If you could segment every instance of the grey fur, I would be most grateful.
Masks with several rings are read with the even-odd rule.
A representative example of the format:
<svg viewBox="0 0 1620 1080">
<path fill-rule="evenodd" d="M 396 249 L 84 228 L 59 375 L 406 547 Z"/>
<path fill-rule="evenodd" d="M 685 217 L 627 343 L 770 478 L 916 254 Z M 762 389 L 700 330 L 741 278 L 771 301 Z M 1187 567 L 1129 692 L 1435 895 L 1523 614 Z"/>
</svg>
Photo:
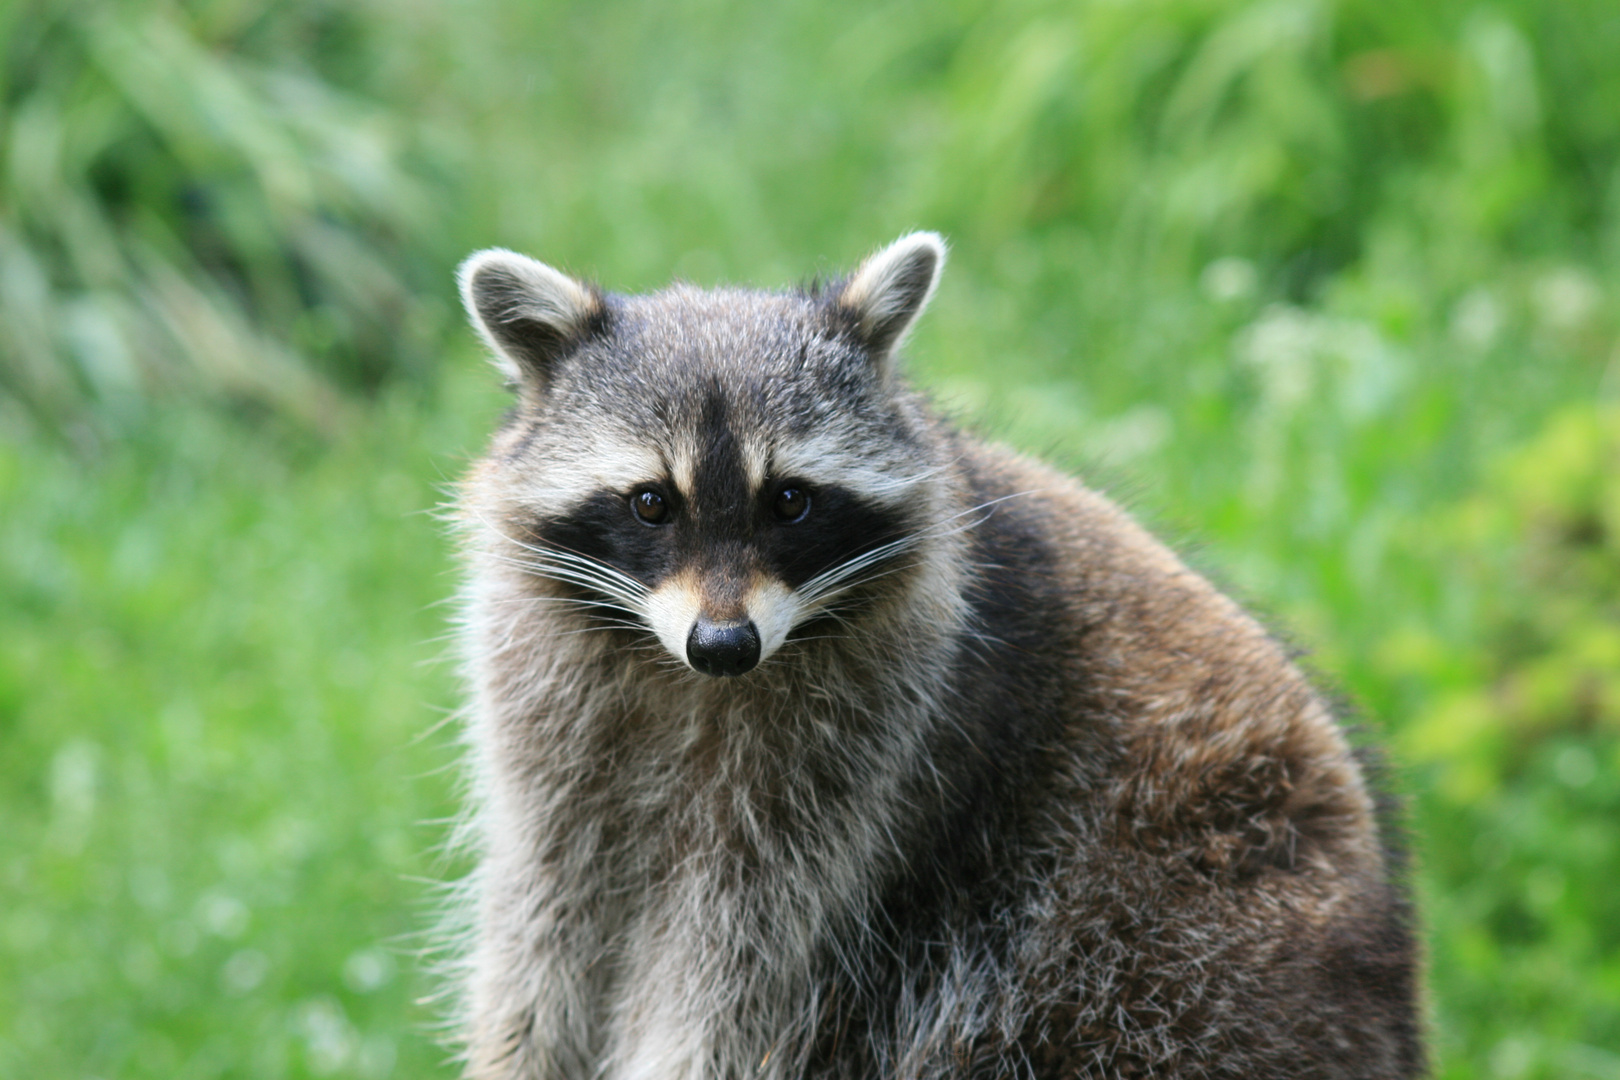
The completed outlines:
<svg viewBox="0 0 1620 1080">
<path fill-rule="evenodd" d="M 891 354 L 933 291 L 945 249 L 933 234 L 915 234 L 878 253 L 845 281 L 815 292 L 672 289 L 645 297 L 607 296 L 510 253 L 474 256 L 462 278 L 471 316 L 517 380 L 520 405 L 462 484 L 457 514 L 468 573 L 461 606 L 473 807 L 464 836 L 480 861 L 466 888 L 457 1021 L 470 1077 L 639 1080 L 763 1077 L 1411 1077 L 1423 1072 L 1406 899 L 1359 764 L 1323 703 L 1263 630 L 1099 495 L 1033 462 L 950 429 L 892 371 Z M 758 623 L 768 646 L 759 667 L 738 678 L 705 678 L 681 653 L 689 620 L 716 612 Z M 786 484 L 812 493 L 804 524 L 773 520 L 770 501 Z M 498 316 L 516 309 L 549 327 L 514 350 Z M 649 526 L 631 519 L 631 496 L 655 489 L 672 516 Z M 477 284 L 488 266 L 502 268 L 493 304 Z M 535 283 L 529 303 L 511 285 Z"/>
</svg>

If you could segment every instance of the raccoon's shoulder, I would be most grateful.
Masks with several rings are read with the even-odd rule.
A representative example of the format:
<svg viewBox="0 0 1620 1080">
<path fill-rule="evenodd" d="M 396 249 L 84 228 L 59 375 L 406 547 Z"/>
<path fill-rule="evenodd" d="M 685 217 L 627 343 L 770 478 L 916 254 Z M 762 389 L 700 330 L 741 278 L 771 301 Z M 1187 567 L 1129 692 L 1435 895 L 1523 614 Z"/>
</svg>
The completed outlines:
<svg viewBox="0 0 1620 1080">
<path fill-rule="evenodd" d="M 975 576 L 970 598 L 984 641 L 1000 643 L 1015 666 L 1038 670 L 1048 699 L 1064 711 L 1061 737 L 1070 748 L 1102 763 L 1098 786 L 1106 794 L 1105 829 L 1133 848 L 1170 855 L 1213 873 L 1248 875 L 1267 868 L 1334 867 L 1335 871 L 1378 873 L 1381 861 L 1374 808 L 1355 755 L 1325 702 L 1281 646 L 1257 621 L 1191 569 L 1112 501 L 1048 466 L 1004 448 L 965 440 L 960 456 L 973 502 L 991 512 L 974 538 Z"/>
<path fill-rule="evenodd" d="M 1071 648 L 1095 648 L 1097 631 L 1117 632 L 1125 628 L 1128 609 L 1139 632 L 1131 641 L 1112 641 L 1117 646 L 1152 652 L 1175 637 L 1206 628 L 1256 630 L 1254 624 L 1109 498 L 1045 463 L 998 444 L 958 435 L 952 450 L 961 471 L 979 592 L 1010 591 L 1022 603 L 1034 602 L 1062 618 L 1064 644 Z"/>
</svg>

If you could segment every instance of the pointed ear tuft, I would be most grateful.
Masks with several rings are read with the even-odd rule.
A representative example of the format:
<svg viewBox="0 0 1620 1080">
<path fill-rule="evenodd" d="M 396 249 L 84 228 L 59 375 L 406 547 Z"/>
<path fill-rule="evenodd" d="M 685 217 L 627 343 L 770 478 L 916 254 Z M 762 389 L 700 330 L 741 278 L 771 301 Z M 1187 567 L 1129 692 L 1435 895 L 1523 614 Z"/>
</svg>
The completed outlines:
<svg viewBox="0 0 1620 1080">
<path fill-rule="evenodd" d="M 457 274 L 460 292 L 471 322 L 494 352 L 497 365 L 513 384 L 546 387 L 556 362 L 570 353 L 599 326 L 606 311 L 598 291 L 534 259 L 502 249 L 488 249 L 476 253 L 463 262 Z"/>
<path fill-rule="evenodd" d="M 835 303 L 854 321 L 856 328 L 874 359 L 884 359 L 892 353 L 930 299 L 937 284 L 946 255 L 944 240 L 934 232 L 916 232 L 903 237 L 866 259 L 841 288 Z"/>
</svg>

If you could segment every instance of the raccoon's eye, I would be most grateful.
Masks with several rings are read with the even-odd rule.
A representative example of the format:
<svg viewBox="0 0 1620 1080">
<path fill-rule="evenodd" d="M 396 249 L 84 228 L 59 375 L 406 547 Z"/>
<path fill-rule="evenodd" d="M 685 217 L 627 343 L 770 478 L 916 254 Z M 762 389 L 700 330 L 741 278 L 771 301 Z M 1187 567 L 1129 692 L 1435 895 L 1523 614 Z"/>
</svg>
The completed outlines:
<svg viewBox="0 0 1620 1080">
<path fill-rule="evenodd" d="M 774 500 L 773 511 L 778 520 L 787 523 L 797 523 L 806 517 L 810 508 L 810 495 L 805 489 L 788 485 L 780 490 Z"/>
<path fill-rule="evenodd" d="M 662 495 L 653 490 L 643 489 L 633 494 L 630 500 L 632 509 L 636 517 L 645 524 L 652 525 L 662 524 L 668 519 L 669 513 L 668 503 Z"/>
</svg>

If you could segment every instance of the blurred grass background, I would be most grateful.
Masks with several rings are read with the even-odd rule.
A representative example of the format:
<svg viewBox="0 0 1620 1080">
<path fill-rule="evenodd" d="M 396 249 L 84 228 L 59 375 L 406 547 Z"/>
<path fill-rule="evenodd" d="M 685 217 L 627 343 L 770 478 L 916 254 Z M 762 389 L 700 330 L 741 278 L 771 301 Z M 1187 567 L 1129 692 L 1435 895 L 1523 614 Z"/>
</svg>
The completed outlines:
<svg viewBox="0 0 1620 1080">
<path fill-rule="evenodd" d="M 1091 476 L 1312 650 L 1314 667 L 1355 701 L 1408 798 L 1439 1077 L 1620 1077 L 1620 8 L 1610 1 L 1175 0 L 621 3 L 11 0 L 0 7 L 0 1077 L 447 1076 L 415 951 L 450 863 L 435 853 L 454 805 L 453 733 L 436 727 L 457 697 L 442 638 L 454 575 L 433 508 L 503 404 L 454 308 L 451 269 L 474 246 L 509 245 L 626 291 L 684 278 L 775 286 L 845 266 L 906 229 L 939 228 L 954 244 L 946 283 L 911 347 L 913 373 L 956 415 Z"/>
</svg>

